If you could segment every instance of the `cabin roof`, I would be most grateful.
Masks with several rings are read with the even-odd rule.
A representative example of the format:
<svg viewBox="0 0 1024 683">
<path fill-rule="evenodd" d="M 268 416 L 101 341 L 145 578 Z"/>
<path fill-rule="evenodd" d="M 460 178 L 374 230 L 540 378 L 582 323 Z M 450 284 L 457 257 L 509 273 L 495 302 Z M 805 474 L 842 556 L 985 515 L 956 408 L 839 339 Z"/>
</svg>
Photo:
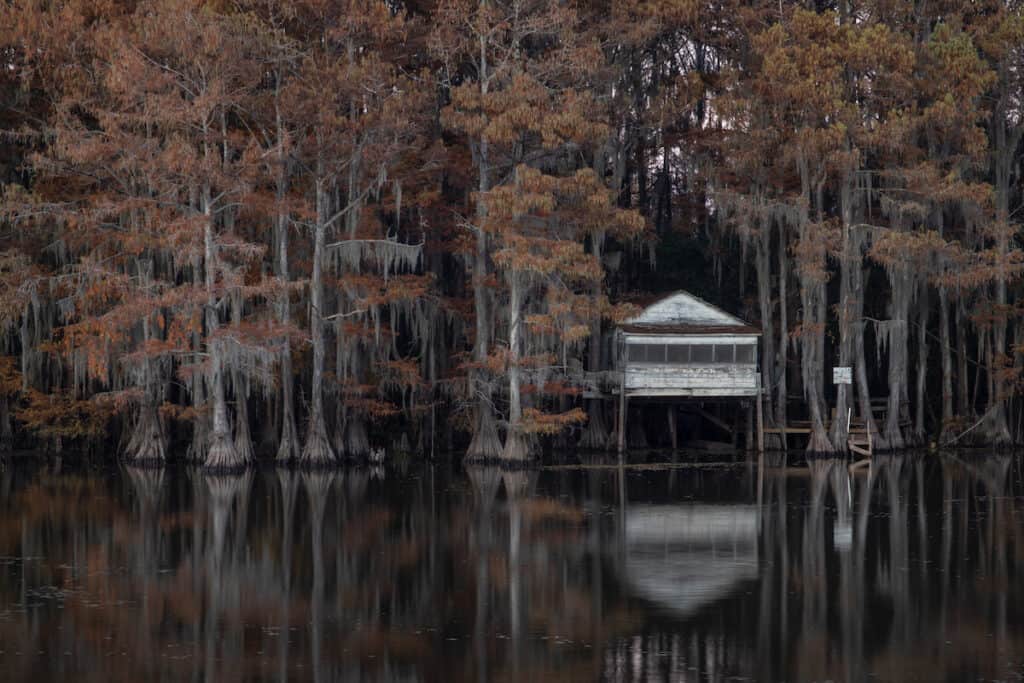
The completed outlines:
<svg viewBox="0 0 1024 683">
<path fill-rule="evenodd" d="M 619 326 L 623 332 L 637 334 L 667 334 L 690 335 L 761 335 L 760 329 L 751 325 L 734 326 L 718 325 L 679 325 L 657 324 L 637 324 L 623 323 Z"/>
<path fill-rule="evenodd" d="M 647 306 L 637 315 L 624 321 L 620 326 L 621 330 L 628 333 L 669 334 L 715 334 L 760 335 L 759 328 L 710 304 L 689 292 L 679 291 L 663 297 Z"/>
</svg>

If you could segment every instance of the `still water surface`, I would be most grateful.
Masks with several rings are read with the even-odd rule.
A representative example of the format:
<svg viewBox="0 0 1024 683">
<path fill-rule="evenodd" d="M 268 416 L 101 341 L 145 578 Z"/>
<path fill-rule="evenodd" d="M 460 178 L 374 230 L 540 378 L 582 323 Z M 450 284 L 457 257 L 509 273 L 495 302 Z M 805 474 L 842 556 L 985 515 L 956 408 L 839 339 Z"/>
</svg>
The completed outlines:
<svg viewBox="0 0 1024 683">
<path fill-rule="evenodd" d="M 588 469 L 506 473 L 444 466 L 317 473 L 263 470 L 240 477 L 216 477 L 185 469 L 61 471 L 53 465 L 14 465 L 0 471 L 0 681 L 484 681 L 967 680 L 1018 679 L 1024 672 L 1024 493 L 1020 461 L 1008 456 L 886 457 L 851 475 L 843 462 L 817 461 L 807 468 L 739 466 L 657 470 Z"/>
</svg>

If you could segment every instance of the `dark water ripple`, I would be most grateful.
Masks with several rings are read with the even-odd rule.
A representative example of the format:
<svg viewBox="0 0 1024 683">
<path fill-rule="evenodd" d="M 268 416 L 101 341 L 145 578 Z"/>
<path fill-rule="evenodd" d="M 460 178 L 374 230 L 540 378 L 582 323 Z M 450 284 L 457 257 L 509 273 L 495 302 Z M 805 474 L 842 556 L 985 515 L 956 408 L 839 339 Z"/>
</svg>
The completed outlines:
<svg viewBox="0 0 1024 683">
<path fill-rule="evenodd" d="M 0 471 L 0 671 L 1 681 L 589 681 L 900 681 L 1019 680 L 1024 672 L 1024 495 L 1021 461 L 1013 456 L 882 456 L 853 475 L 842 461 L 814 461 L 809 468 L 756 467 L 554 470 L 509 473 L 436 467 L 311 473 L 259 470 L 242 477 L 216 477 L 185 469 L 76 472 L 23 463 Z"/>
</svg>

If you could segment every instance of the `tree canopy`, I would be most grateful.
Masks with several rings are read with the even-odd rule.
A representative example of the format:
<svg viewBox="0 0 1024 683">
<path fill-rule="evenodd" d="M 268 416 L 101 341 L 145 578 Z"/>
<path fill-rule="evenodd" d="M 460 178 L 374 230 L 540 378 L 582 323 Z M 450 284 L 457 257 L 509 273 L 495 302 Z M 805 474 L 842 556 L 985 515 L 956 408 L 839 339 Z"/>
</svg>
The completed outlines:
<svg viewBox="0 0 1024 683">
<path fill-rule="evenodd" d="M 809 451 L 846 450 L 845 425 L 829 415 L 856 409 L 883 449 L 967 439 L 1004 445 L 1024 438 L 1024 320 L 1021 237 L 1024 116 L 1024 10 L 1019 2 L 777 2 L 450 0 L 430 3 L 371 0 L 12 0 L 0 6 L 0 190 L 0 437 L 5 447 L 88 448 L 113 444 L 131 461 L 161 461 L 178 454 L 218 470 L 242 467 L 261 454 L 312 465 L 395 452 L 463 451 L 472 459 L 522 461 L 547 448 L 611 444 L 606 402 L 583 398 L 605 384 L 615 360 L 613 325 L 646 296 L 685 287 L 762 327 L 761 374 L 769 423 L 810 422 Z M 825 373 L 831 365 L 853 366 L 854 386 L 833 388 Z M 887 406 L 876 425 L 873 398 Z"/>
</svg>

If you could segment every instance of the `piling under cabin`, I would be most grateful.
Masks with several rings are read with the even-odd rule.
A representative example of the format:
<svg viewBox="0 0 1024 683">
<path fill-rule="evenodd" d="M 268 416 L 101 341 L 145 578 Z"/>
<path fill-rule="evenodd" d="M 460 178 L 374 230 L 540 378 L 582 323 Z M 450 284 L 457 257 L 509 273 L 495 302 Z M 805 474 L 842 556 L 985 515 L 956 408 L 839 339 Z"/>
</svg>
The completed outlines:
<svg viewBox="0 0 1024 683">
<path fill-rule="evenodd" d="M 618 329 L 618 369 L 622 372 L 618 419 L 618 451 L 624 451 L 629 401 L 634 398 L 661 400 L 740 400 L 756 415 L 758 451 L 763 451 L 763 419 L 761 409 L 758 352 L 760 329 L 686 292 L 681 291 L 667 296 L 644 308 L 641 313 L 621 324 Z M 676 440 L 674 413 L 670 410 L 669 428 L 674 447 Z M 748 447 L 752 445 L 752 425 L 749 416 L 747 421 Z"/>
</svg>

